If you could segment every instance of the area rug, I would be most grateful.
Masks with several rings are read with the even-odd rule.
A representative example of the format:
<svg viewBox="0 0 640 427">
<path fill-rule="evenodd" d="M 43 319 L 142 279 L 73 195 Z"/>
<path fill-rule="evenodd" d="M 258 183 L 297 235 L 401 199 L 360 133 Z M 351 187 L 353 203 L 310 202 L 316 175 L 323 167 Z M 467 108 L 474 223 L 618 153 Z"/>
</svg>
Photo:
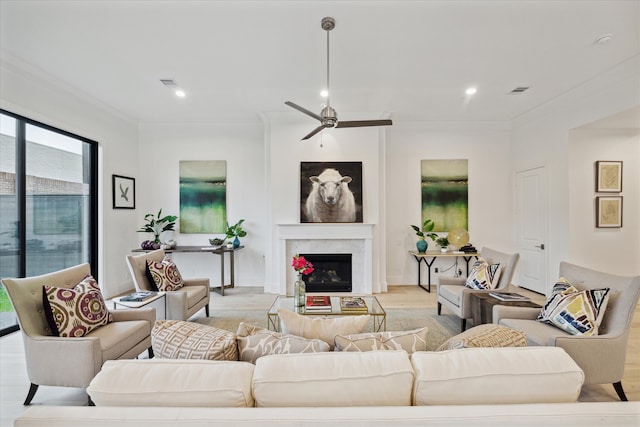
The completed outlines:
<svg viewBox="0 0 640 427">
<path fill-rule="evenodd" d="M 459 333 L 459 319 L 447 315 L 439 316 L 435 313 L 435 309 L 387 309 L 387 331 L 395 331 L 410 330 L 428 326 L 427 345 L 428 350 L 434 350 L 449 338 Z M 195 322 L 231 331 L 235 333 L 239 324 L 243 322 L 266 328 L 267 324 L 266 312 L 262 310 L 217 310 L 212 317 L 196 319 Z M 372 325 L 369 325 L 367 331 L 371 331 Z"/>
</svg>

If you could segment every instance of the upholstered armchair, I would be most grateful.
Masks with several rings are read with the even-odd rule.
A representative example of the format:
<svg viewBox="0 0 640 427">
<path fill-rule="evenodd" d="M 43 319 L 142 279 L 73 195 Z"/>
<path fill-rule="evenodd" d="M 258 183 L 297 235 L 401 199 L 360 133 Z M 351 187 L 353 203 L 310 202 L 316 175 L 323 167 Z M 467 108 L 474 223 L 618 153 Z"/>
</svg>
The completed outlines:
<svg viewBox="0 0 640 427">
<path fill-rule="evenodd" d="M 25 278 L 6 278 L 2 280 L 13 305 L 23 337 L 28 377 L 31 383 L 24 405 L 29 405 L 40 385 L 86 388 L 107 360 L 136 358 L 147 349 L 152 358 L 151 331 L 155 322 L 155 309 L 115 310 L 111 312 L 114 321 L 98 327 L 82 337 L 63 337 L 55 336 L 46 318 L 43 300 L 43 285 L 61 288 L 73 288 L 90 274 L 90 267 L 87 263 L 48 274 Z"/>
<path fill-rule="evenodd" d="M 517 265 L 519 260 L 519 253 L 509 254 L 501 252 L 488 248 L 483 248 L 479 254 L 490 264 L 500 264 L 501 270 L 498 283 L 494 289 L 486 290 L 478 290 L 469 288 L 465 286 L 466 278 L 462 277 L 439 277 L 437 289 L 437 312 L 439 316 L 443 305 L 450 310 L 461 319 L 461 331 L 465 331 L 467 319 L 472 317 L 471 305 L 470 301 L 472 293 L 485 293 L 507 288 L 511 282 Z"/>
<path fill-rule="evenodd" d="M 210 283 L 208 278 L 198 278 L 194 279 L 184 279 L 184 286 L 177 290 L 166 292 L 166 318 L 174 320 L 187 320 L 204 307 L 207 318 L 209 314 L 210 288 Z M 159 262 L 165 257 L 165 251 L 160 249 L 139 255 L 126 255 L 127 262 L 135 287 L 137 291 L 149 291 L 154 290 L 147 275 L 147 260 Z"/>
<path fill-rule="evenodd" d="M 621 382 L 623 376 L 627 344 L 632 320 L 640 294 L 640 276 L 630 277 L 619 276 L 588 269 L 562 261 L 559 270 L 559 276 L 566 278 L 577 290 L 611 288 L 608 304 L 599 328 L 599 334 L 591 336 L 571 335 L 556 327 L 535 320 L 541 310 L 534 308 L 511 307 L 496 305 L 493 309 L 493 322 L 524 332 L 529 345 L 552 346 L 562 347 L 585 372 L 585 384 L 613 384 L 615 390 L 621 400 L 627 401 Z"/>
</svg>

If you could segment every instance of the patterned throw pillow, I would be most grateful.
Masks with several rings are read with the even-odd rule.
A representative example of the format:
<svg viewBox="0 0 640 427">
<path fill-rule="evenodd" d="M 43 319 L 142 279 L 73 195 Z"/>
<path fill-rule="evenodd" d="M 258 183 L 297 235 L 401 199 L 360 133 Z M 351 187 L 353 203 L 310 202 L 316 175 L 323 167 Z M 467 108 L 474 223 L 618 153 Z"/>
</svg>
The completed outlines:
<svg viewBox="0 0 640 427">
<path fill-rule="evenodd" d="M 450 350 L 464 348 L 487 347 L 526 347 L 527 343 L 526 336 L 524 332 L 509 328 L 505 326 L 492 324 L 485 324 L 476 326 L 447 340 L 447 341 L 438 347 L 436 351 Z"/>
<path fill-rule="evenodd" d="M 197 323 L 179 320 L 157 320 L 151 332 L 152 346 L 156 358 L 179 359 L 229 360 L 238 361 L 238 351 L 236 339 L 236 335 L 228 331 L 210 326 Z"/>
<path fill-rule="evenodd" d="M 557 282 L 538 316 L 537 320 L 557 327 L 572 335 L 580 335 L 591 336 L 598 335 L 598 330 L 604 316 L 610 293 L 610 288 L 590 289 L 580 291 L 564 278 L 560 278 Z"/>
<path fill-rule="evenodd" d="M 472 269 L 465 283 L 465 286 L 474 289 L 493 289 L 497 286 L 501 272 L 501 268 L 499 264 L 489 264 L 484 258 L 480 257 L 473 265 Z"/>
<path fill-rule="evenodd" d="M 43 304 L 47 321 L 54 334 L 61 337 L 82 337 L 98 327 L 113 321 L 113 316 L 108 310 L 101 293 L 98 283 L 91 275 L 87 275 L 79 284 L 72 288 L 62 288 L 43 285 Z"/>
<path fill-rule="evenodd" d="M 256 360 L 263 356 L 273 354 L 309 353 L 324 352 L 329 351 L 329 345 L 322 340 L 314 339 L 308 339 L 292 335 L 275 332 L 256 326 L 241 322 L 236 332 L 239 356 L 239 360 L 255 364 Z"/>
<path fill-rule="evenodd" d="M 371 317 L 370 315 L 358 315 L 330 318 L 313 318 L 301 315 L 286 309 L 279 309 L 278 314 L 280 321 L 282 332 L 312 339 L 319 339 L 329 344 L 331 351 L 334 347 L 334 337 L 337 335 L 347 335 L 351 334 L 362 333 Z"/>
<path fill-rule="evenodd" d="M 389 331 L 374 333 L 366 333 L 343 336 L 344 335 L 336 335 L 334 339 L 335 343 L 335 351 L 356 351 L 393 350 L 404 350 L 410 355 L 414 352 L 427 350 L 427 343 L 426 339 L 428 331 L 428 327 L 424 327 L 408 331 Z"/>
<path fill-rule="evenodd" d="M 184 287 L 184 282 L 180 273 L 175 263 L 169 257 L 164 257 L 161 262 L 156 262 L 151 260 L 147 260 L 147 271 L 158 291 L 174 291 Z"/>
</svg>

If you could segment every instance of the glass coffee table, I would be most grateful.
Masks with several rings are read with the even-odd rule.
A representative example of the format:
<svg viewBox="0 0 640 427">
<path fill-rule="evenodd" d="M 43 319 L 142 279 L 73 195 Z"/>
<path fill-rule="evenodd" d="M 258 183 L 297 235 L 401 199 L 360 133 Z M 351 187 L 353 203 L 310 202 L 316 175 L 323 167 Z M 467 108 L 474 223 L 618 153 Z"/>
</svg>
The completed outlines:
<svg viewBox="0 0 640 427">
<path fill-rule="evenodd" d="M 363 315 L 367 314 L 371 316 L 373 321 L 373 331 L 376 332 L 386 331 L 386 313 L 375 296 L 358 296 L 365 301 L 367 307 L 367 311 L 357 312 L 352 311 L 348 312 L 341 310 L 340 301 L 341 296 L 334 296 L 330 296 L 331 302 L 331 311 L 315 311 L 307 310 L 303 307 L 299 308 L 294 307 L 294 297 L 278 296 L 267 312 L 267 321 L 268 329 L 275 331 L 280 332 L 280 325 L 278 313 L 278 309 L 283 308 L 305 316 L 322 317 L 345 316 Z M 346 295 L 350 297 L 354 295 Z"/>
</svg>

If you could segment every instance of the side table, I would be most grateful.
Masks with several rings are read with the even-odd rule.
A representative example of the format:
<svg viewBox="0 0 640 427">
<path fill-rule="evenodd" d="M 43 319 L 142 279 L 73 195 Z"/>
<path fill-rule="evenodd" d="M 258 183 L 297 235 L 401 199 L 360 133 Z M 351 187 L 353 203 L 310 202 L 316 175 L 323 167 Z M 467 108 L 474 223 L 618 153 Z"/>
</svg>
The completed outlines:
<svg viewBox="0 0 640 427">
<path fill-rule="evenodd" d="M 520 307 L 529 307 L 540 308 L 542 306 L 531 301 L 503 301 L 493 297 L 487 292 L 472 292 L 470 298 L 473 322 L 474 327 L 475 326 L 482 324 L 492 323 L 492 311 L 494 305 L 502 305 Z"/>
<path fill-rule="evenodd" d="M 156 309 L 156 319 L 166 319 L 166 299 L 165 292 L 157 292 L 157 294 L 153 296 L 142 301 L 121 301 L 121 297 L 117 297 L 112 299 L 114 309 L 122 308 L 129 309 L 135 309 L 149 306 Z"/>
</svg>

